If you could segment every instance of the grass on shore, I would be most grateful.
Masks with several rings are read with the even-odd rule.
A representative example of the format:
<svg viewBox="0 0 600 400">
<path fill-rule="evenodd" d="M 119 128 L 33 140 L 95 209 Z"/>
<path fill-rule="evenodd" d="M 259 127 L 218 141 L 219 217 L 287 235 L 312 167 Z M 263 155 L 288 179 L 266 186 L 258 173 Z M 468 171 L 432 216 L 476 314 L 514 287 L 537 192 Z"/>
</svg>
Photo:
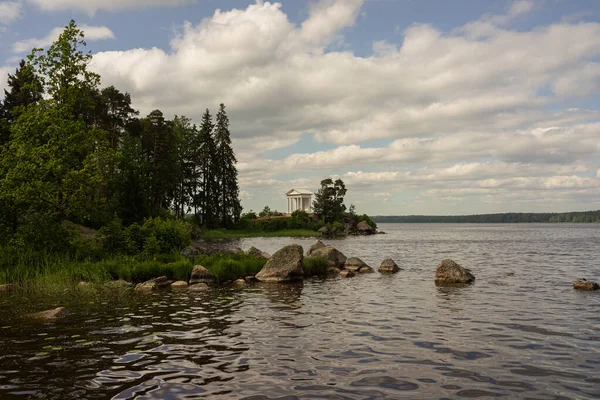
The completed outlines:
<svg viewBox="0 0 600 400">
<path fill-rule="evenodd" d="M 304 229 L 289 229 L 291 230 L 269 231 L 243 230 L 207 230 L 202 233 L 202 238 L 207 239 L 218 239 L 237 238 L 260 237 L 318 237 L 322 236 L 321 233 L 312 230 Z"/>
</svg>

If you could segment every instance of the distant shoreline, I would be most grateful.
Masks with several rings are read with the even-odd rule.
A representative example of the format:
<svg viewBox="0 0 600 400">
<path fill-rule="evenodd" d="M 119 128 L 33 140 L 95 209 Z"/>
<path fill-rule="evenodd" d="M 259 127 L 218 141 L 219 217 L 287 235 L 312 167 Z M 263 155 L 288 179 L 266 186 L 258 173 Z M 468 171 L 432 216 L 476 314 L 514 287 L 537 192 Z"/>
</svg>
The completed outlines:
<svg viewBox="0 0 600 400">
<path fill-rule="evenodd" d="M 371 216 L 372 220 L 377 223 L 600 223 L 600 210 L 595 211 L 576 212 L 556 213 L 508 213 L 444 216 L 411 215 L 409 216 Z"/>
</svg>

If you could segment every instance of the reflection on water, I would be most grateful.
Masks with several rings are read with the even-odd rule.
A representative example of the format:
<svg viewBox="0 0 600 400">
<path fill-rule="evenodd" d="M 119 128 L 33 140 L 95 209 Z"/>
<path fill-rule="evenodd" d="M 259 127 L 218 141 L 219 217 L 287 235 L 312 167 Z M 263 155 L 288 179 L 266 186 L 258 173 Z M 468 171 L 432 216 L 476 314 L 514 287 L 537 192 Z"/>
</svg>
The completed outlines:
<svg viewBox="0 0 600 400">
<path fill-rule="evenodd" d="M 6 297 L 0 297 L 0 307 L 12 310 L 0 321 L 0 397 L 79 399 L 83 398 L 150 399 L 204 398 L 286 399 L 305 398 L 351 399 L 446 398 L 526 398 L 533 399 L 600 398 L 600 293 L 578 293 L 570 286 L 574 277 L 600 278 L 600 226 L 500 225 L 389 225 L 382 228 L 390 234 L 335 241 L 339 249 L 376 267 L 384 258 L 393 257 L 404 270 L 394 276 L 374 274 L 348 279 L 307 279 L 304 283 L 289 285 L 259 283 L 239 288 L 224 288 L 198 293 L 177 292 L 116 297 L 107 291 L 90 298 L 64 298 L 60 303 L 26 305 Z M 447 256 L 472 269 L 478 280 L 466 288 L 436 288 L 433 281 L 434 265 Z M 41 308 L 66 304 L 71 312 L 65 320 L 40 324 L 26 323 L 15 317 L 25 308 Z M 306 248 L 312 240 L 255 238 L 230 242 L 231 247 L 255 246 L 270 253 L 287 243 L 298 242 Z"/>
</svg>

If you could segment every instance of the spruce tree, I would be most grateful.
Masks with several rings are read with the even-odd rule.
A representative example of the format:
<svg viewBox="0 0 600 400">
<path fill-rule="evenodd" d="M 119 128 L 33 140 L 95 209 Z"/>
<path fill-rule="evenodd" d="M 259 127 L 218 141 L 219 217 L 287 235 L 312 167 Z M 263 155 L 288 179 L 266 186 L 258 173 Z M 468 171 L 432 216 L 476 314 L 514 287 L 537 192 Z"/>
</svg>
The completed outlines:
<svg viewBox="0 0 600 400">
<path fill-rule="evenodd" d="M 231 145 L 231 140 L 229 128 L 229 120 L 225 110 L 225 105 L 220 103 L 220 108 L 216 118 L 215 131 L 216 159 L 216 174 L 218 186 L 218 211 L 221 227 L 230 227 L 234 222 L 238 220 L 241 213 L 241 206 L 239 198 L 238 174 L 236 166 L 237 161 Z"/>
<path fill-rule="evenodd" d="M 214 126 L 210 112 L 207 108 L 203 116 L 198 138 L 196 160 L 197 173 L 199 178 L 196 190 L 195 203 L 200 210 L 197 216 L 201 224 L 213 228 L 218 220 L 216 203 L 218 199 L 215 163 L 216 149 L 213 133 Z"/>
</svg>

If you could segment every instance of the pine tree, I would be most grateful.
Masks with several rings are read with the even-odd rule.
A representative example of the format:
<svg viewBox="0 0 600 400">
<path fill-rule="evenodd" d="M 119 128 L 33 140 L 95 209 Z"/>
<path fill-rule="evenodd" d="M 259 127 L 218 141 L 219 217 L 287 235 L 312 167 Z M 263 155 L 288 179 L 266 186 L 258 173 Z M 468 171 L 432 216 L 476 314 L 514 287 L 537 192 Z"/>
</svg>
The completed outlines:
<svg viewBox="0 0 600 400">
<path fill-rule="evenodd" d="M 238 220 L 241 213 L 241 206 L 239 198 L 238 174 L 236 166 L 237 161 L 231 145 L 231 140 L 229 128 L 229 120 L 225 110 L 225 105 L 220 103 L 220 108 L 216 118 L 215 133 L 216 157 L 215 163 L 216 167 L 216 174 L 218 186 L 218 211 L 221 227 L 230 227 L 234 222 Z"/>
<path fill-rule="evenodd" d="M 217 210 L 215 206 L 217 193 L 215 161 L 216 148 L 213 135 L 214 126 L 210 112 L 207 108 L 203 115 L 202 122 L 197 140 L 196 169 L 197 167 L 198 184 L 195 190 L 195 204 L 200 209 L 200 213 L 196 212 L 201 224 L 210 227 L 215 227 L 217 219 L 216 214 Z"/>
</svg>

